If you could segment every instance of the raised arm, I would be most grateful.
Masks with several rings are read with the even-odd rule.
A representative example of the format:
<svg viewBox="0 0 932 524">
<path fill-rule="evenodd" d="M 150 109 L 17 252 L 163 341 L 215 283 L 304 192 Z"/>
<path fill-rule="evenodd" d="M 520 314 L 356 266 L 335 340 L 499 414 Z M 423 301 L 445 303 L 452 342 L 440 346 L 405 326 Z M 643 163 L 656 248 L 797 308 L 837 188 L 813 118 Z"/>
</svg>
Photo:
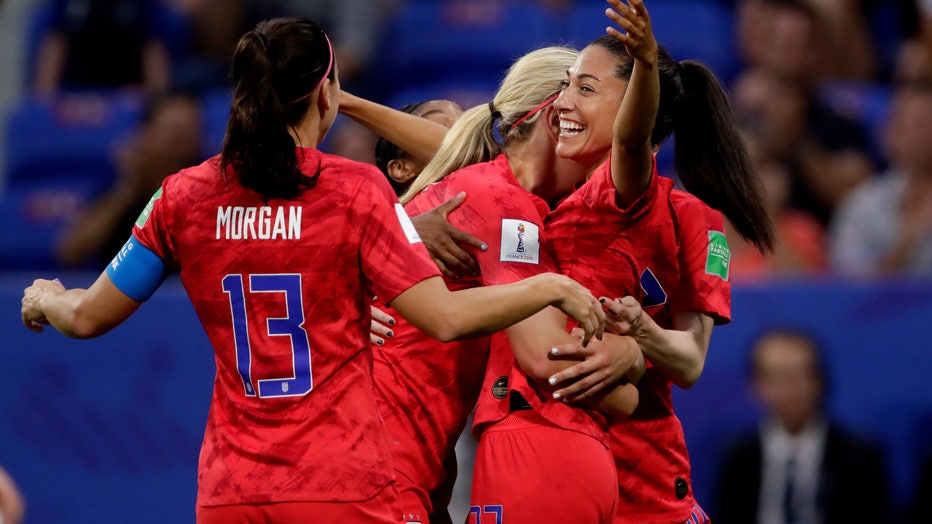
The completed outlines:
<svg viewBox="0 0 932 524">
<path fill-rule="evenodd" d="M 626 207 L 635 201 L 649 186 L 653 168 L 651 135 L 659 107 L 660 95 L 660 84 L 658 68 L 658 47 L 651 28 L 650 18 L 642 0 L 629 0 L 628 6 L 619 0 L 608 0 L 614 9 L 606 9 L 606 15 L 627 33 L 625 34 L 613 27 L 605 28 L 608 34 L 623 43 L 634 63 L 630 78 L 620 107 L 615 119 L 611 158 L 612 177 L 618 196 L 618 202 L 621 207 Z"/>
<path fill-rule="evenodd" d="M 426 163 L 432 159 L 448 130 L 446 126 L 434 121 L 388 107 L 345 92 L 341 93 L 339 111 L 376 134 L 383 137 L 421 161 Z"/>
</svg>

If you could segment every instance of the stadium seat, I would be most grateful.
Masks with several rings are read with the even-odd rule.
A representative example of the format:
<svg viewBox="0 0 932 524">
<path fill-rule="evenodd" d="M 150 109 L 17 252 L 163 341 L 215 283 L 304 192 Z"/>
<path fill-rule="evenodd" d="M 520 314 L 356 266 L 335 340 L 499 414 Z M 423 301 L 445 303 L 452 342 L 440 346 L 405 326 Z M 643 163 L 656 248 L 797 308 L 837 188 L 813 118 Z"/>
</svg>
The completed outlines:
<svg viewBox="0 0 932 524">
<path fill-rule="evenodd" d="M 7 187 L 0 195 L 0 245 L 5 246 L 0 252 L 0 270 L 36 270 L 55 269 L 57 265 L 54 253 L 54 241 L 69 219 L 92 198 L 92 192 L 86 184 L 61 181 L 56 184 L 40 183 L 36 184 L 24 183 L 14 187 Z"/>
<path fill-rule="evenodd" d="M 396 92 L 387 100 L 386 105 L 398 109 L 408 104 L 439 99 L 457 101 L 465 110 L 480 104 L 487 104 L 493 97 L 498 87 L 499 78 L 490 78 L 483 80 L 438 82 L 404 88 Z"/>
<path fill-rule="evenodd" d="M 66 95 L 52 99 L 25 99 L 12 109 L 6 123 L 6 160 L 5 171 L 7 184 L 14 187 L 21 183 L 32 184 L 64 180 L 77 183 L 83 182 L 93 188 L 107 185 L 115 175 L 113 159 L 114 147 L 134 130 L 141 116 L 142 102 L 140 96 L 121 94 L 103 93 Z"/>
<path fill-rule="evenodd" d="M 514 60 L 529 51 L 556 40 L 556 26 L 550 12 L 535 3 L 492 0 L 457 0 L 448 2 L 414 2 L 399 11 L 384 33 L 384 49 L 392 49 L 380 57 L 378 76 L 383 92 L 395 92 L 408 86 L 456 80 L 486 80 L 490 78 L 499 78 Z"/>
<path fill-rule="evenodd" d="M 736 53 L 734 13 L 731 7 L 706 0 L 668 0 L 661 2 L 654 2 L 649 5 L 652 26 L 658 42 L 677 60 L 694 59 L 703 63 L 727 84 L 739 70 L 740 60 Z M 566 20 L 564 38 L 567 43 L 581 48 L 596 38 L 605 34 L 605 29 L 611 22 L 603 14 L 607 4 L 597 2 L 583 2 L 573 7 Z"/>
</svg>

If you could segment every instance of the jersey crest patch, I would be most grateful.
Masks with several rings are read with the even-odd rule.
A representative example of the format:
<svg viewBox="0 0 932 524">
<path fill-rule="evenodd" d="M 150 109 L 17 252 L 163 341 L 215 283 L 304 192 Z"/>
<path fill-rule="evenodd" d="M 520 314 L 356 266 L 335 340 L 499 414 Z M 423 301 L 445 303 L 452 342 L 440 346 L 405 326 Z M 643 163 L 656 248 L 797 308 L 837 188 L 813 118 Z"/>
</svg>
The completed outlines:
<svg viewBox="0 0 932 524">
<path fill-rule="evenodd" d="M 729 275 L 730 259 L 731 253 L 724 233 L 718 231 L 710 230 L 706 265 L 705 273 L 707 274 L 720 277 L 723 281 L 728 281 Z"/>
<path fill-rule="evenodd" d="M 421 239 L 409 216 L 408 216 L 401 203 L 395 203 L 395 210 L 400 224 L 410 244 L 420 243 Z"/>
<path fill-rule="evenodd" d="M 137 218 L 135 225 L 140 228 L 144 226 L 148 219 L 153 209 L 156 200 L 160 198 L 162 194 L 162 188 L 160 187 L 153 195 L 148 202 L 145 207 Z"/>
<path fill-rule="evenodd" d="M 500 261 L 538 264 L 540 259 L 539 229 L 537 225 L 527 221 L 511 219 L 502 219 Z"/>
<path fill-rule="evenodd" d="M 667 300 L 667 295 L 658 279 L 649 268 L 645 268 L 640 277 L 640 283 L 643 293 L 642 306 L 646 308 L 665 304 Z"/>
</svg>

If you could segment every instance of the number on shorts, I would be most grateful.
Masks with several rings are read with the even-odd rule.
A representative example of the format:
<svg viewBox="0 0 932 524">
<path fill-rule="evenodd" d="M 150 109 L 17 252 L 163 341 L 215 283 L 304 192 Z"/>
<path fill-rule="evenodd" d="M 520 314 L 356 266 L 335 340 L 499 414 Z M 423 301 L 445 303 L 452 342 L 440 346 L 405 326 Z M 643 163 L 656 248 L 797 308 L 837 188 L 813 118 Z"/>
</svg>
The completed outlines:
<svg viewBox="0 0 932 524">
<path fill-rule="evenodd" d="M 305 320 L 302 298 L 301 279 L 300 274 L 259 274 L 249 276 L 249 293 L 284 293 L 287 316 L 282 318 L 266 318 L 267 336 L 288 336 L 291 342 L 293 373 L 292 377 L 258 379 L 258 397 L 263 398 L 273 398 L 307 395 L 313 388 L 310 347 L 307 333 L 302 326 Z M 256 396 L 251 369 L 252 360 L 243 275 L 233 274 L 225 276 L 222 282 L 224 292 L 228 294 L 230 300 L 237 368 L 243 382 L 246 396 Z"/>
<path fill-rule="evenodd" d="M 469 514 L 475 516 L 475 524 L 481 524 L 481 514 L 491 514 L 495 516 L 494 524 L 502 524 L 503 518 L 503 505 L 486 505 L 484 506 L 474 505 L 470 507 Z"/>
</svg>

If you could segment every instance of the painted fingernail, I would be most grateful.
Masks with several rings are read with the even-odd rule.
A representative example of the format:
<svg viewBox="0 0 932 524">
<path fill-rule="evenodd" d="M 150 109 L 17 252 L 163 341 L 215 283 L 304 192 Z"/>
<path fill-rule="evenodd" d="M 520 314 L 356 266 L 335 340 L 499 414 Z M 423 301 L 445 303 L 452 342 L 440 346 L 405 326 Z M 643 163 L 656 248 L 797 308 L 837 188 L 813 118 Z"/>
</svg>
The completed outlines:
<svg viewBox="0 0 932 524">
<path fill-rule="evenodd" d="M 380 339 L 378 341 L 377 339 L 377 343 L 380 347 L 381 346 L 384 344 L 384 341 Z"/>
<path fill-rule="evenodd" d="M 554 394 L 553 392 L 553 398 L 557 400 L 561 399 L 561 395 L 559 393 L 555 392 Z"/>
<path fill-rule="evenodd" d="M 393 326 L 395 325 L 395 320 L 393 319 L 389 319 L 388 321 L 388 325 Z"/>
<path fill-rule="evenodd" d="M 393 331 L 387 331 L 386 336 L 390 338 L 394 337 L 393 336 Z"/>
<path fill-rule="evenodd" d="M 481 250 L 483 251 L 487 251 L 488 249 L 488 245 L 486 244 L 482 244 L 480 247 Z"/>
<path fill-rule="evenodd" d="M 558 382 L 557 381 L 556 377 L 550 377 L 548 380 L 548 381 L 550 385 L 554 385 Z"/>
<path fill-rule="evenodd" d="M 603 297 L 599 299 L 600 304 L 601 303 L 604 303 L 605 302 L 605 298 Z"/>
<path fill-rule="evenodd" d="M 550 351 L 551 354 L 554 355 L 558 354 L 559 352 L 558 348 L 554 347 L 552 347 Z"/>
</svg>

